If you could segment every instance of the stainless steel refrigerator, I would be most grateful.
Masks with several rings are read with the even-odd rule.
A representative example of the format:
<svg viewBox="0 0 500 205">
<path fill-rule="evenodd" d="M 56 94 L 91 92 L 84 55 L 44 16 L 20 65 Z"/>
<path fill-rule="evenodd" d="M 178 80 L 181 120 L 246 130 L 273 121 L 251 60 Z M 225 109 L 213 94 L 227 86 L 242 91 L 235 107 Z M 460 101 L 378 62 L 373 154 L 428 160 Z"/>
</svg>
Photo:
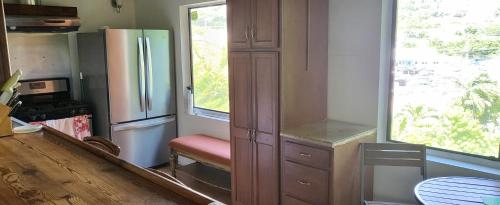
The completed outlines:
<svg viewBox="0 0 500 205">
<path fill-rule="evenodd" d="M 121 148 L 120 158 L 143 167 L 149 167 L 158 165 L 168 162 L 169 154 L 168 142 L 177 135 L 175 95 L 175 73 L 173 63 L 171 32 L 166 30 L 118 29 L 107 29 L 94 33 L 78 33 L 77 37 L 80 75 L 82 88 L 82 100 L 92 105 L 93 115 L 93 126 L 95 135 L 109 139 Z"/>
</svg>

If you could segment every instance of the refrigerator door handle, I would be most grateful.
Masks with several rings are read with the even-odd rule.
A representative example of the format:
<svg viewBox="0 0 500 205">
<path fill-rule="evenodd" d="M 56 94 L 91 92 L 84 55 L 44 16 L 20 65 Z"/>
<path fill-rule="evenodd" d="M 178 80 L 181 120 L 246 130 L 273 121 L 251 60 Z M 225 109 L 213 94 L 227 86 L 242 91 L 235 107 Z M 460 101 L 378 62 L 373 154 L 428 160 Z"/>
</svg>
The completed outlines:
<svg viewBox="0 0 500 205">
<path fill-rule="evenodd" d="M 146 85 L 145 78 L 145 71 L 144 52 L 143 37 L 138 37 L 139 57 L 139 90 L 140 104 L 140 108 L 141 112 L 144 112 L 145 108 L 145 83 Z"/>
<path fill-rule="evenodd" d="M 148 110 L 152 110 L 153 108 L 153 104 L 152 100 L 153 96 L 153 84 L 154 86 L 153 77 L 153 69 L 152 56 L 151 49 L 150 38 L 148 37 L 146 37 L 146 50 L 148 74 L 148 85 L 147 100 Z"/>
<path fill-rule="evenodd" d="M 112 131 L 116 132 L 117 131 L 124 131 L 129 130 L 140 129 L 158 126 L 164 124 L 170 123 L 175 121 L 175 117 L 169 117 L 165 118 L 160 118 L 151 120 L 135 122 L 122 124 L 114 125 L 112 127 Z"/>
</svg>

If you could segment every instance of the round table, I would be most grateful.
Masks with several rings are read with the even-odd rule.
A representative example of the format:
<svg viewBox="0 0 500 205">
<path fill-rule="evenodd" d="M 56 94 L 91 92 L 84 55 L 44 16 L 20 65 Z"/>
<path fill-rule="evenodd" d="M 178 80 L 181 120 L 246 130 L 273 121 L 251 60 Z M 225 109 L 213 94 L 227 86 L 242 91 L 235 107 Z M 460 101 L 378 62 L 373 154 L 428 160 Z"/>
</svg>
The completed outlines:
<svg viewBox="0 0 500 205">
<path fill-rule="evenodd" d="M 441 205 L 453 204 L 464 205 L 484 205 L 483 201 L 483 197 L 486 197 L 490 199 L 500 198 L 500 180 L 489 179 L 470 177 L 440 177 L 426 180 L 419 183 L 414 189 L 416 198 L 421 204 L 428 205 L 440 204 Z"/>
</svg>

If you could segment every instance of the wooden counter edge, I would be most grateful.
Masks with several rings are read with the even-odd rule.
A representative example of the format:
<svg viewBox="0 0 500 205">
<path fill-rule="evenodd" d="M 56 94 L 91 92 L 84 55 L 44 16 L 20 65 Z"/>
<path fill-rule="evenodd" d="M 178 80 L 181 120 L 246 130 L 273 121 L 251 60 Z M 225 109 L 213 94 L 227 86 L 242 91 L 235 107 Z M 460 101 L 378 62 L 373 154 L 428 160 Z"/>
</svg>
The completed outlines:
<svg viewBox="0 0 500 205">
<path fill-rule="evenodd" d="M 193 201 L 199 204 L 224 204 L 190 188 L 185 186 L 166 178 L 157 175 L 152 172 L 134 165 L 123 160 L 113 155 L 99 149 L 67 135 L 59 131 L 49 127 L 43 126 L 43 131 L 60 138 L 79 147 L 96 155 L 103 158 L 108 161 L 112 163 L 144 178 L 149 181 L 158 185 L 181 196 Z"/>
</svg>

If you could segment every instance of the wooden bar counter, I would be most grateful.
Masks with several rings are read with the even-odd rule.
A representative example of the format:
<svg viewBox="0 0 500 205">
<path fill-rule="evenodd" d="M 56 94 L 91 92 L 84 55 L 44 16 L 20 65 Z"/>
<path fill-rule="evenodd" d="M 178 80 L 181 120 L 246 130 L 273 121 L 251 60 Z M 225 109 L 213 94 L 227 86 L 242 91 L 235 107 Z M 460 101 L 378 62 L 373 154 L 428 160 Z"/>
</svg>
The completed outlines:
<svg viewBox="0 0 500 205">
<path fill-rule="evenodd" d="M 116 157 L 52 129 L 45 127 L 42 131 L 30 134 L 18 134 L 0 138 L 0 204 L 16 205 L 21 204 L 131 204 L 137 205 L 142 204 L 177 204 L 181 205 L 194 204 L 218 204 L 220 203 L 193 190 L 126 162 Z"/>
</svg>

